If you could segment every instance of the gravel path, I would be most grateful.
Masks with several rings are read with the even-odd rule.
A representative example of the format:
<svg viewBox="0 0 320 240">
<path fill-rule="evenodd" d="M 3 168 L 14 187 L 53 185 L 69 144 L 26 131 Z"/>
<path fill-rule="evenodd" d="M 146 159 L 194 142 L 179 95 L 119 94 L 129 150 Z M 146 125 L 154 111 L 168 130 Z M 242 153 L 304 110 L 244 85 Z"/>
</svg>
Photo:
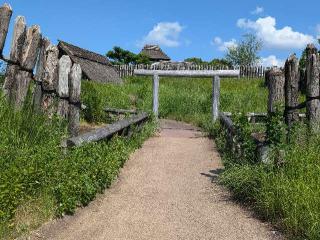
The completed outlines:
<svg viewBox="0 0 320 240">
<path fill-rule="evenodd" d="M 212 141 L 202 136 L 201 132 L 189 125 L 167 120 L 161 122 L 162 130 L 158 135 L 145 142 L 142 149 L 135 152 L 122 170 L 118 180 L 102 195 L 86 208 L 78 210 L 76 214 L 47 224 L 33 235 L 30 239 L 69 239 L 75 240 L 102 239 L 107 240 L 166 239 L 170 240 L 179 239 L 213 239 L 222 240 L 227 239 L 248 240 L 281 239 L 270 227 L 254 218 L 246 211 L 231 201 L 228 192 L 222 189 L 216 182 L 216 178 L 222 170 L 221 160 Z"/>
</svg>

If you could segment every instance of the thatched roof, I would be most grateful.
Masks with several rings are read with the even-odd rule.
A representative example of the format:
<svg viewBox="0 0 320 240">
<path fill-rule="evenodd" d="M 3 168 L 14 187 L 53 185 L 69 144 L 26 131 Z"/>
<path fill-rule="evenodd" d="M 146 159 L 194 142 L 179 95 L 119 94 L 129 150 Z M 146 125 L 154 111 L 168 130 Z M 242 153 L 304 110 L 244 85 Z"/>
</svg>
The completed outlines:
<svg viewBox="0 0 320 240">
<path fill-rule="evenodd" d="M 143 54 L 147 55 L 151 61 L 169 61 L 171 60 L 161 49 L 158 45 L 145 45 L 141 52 Z"/>
<path fill-rule="evenodd" d="M 61 55 L 65 54 L 69 56 L 73 62 L 80 64 L 81 68 L 83 72 L 84 76 L 90 80 L 99 82 L 104 83 L 122 83 L 122 79 L 119 76 L 116 69 L 112 65 L 105 56 L 89 51 L 59 40 L 58 47 Z"/>
</svg>

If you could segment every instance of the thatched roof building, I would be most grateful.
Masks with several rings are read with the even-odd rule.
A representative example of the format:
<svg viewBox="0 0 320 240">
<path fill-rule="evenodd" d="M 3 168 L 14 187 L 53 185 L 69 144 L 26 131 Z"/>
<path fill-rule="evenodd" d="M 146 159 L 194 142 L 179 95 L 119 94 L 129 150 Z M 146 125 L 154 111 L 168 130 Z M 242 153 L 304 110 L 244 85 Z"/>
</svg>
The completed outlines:
<svg viewBox="0 0 320 240">
<path fill-rule="evenodd" d="M 122 83 L 122 79 L 119 76 L 116 70 L 105 56 L 89 51 L 59 40 L 58 47 L 61 55 L 68 55 L 72 61 L 80 65 L 83 72 L 83 76 L 88 79 L 94 81 L 105 83 Z"/>
<path fill-rule="evenodd" d="M 169 61 L 171 60 L 161 49 L 158 45 L 145 45 L 141 52 L 139 53 L 144 54 L 149 57 L 150 61 L 154 62 L 165 61 Z"/>
</svg>

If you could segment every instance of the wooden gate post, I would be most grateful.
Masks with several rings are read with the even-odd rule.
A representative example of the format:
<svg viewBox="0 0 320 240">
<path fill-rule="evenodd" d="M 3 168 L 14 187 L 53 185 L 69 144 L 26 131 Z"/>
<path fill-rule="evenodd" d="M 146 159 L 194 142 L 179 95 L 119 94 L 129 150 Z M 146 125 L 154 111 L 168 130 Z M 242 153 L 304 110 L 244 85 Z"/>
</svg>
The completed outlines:
<svg viewBox="0 0 320 240">
<path fill-rule="evenodd" d="M 157 120 L 159 116 L 159 110 L 158 112 L 159 106 L 159 75 L 155 74 L 153 76 L 153 112 Z"/>
<path fill-rule="evenodd" d="M 307 110 L 307 117 L 309 124 L 310 130 L 314 133 L 320 133 L 320 102 L 318 98 L 319 96 L 319 56 L 317 50 L 313 44 L 308 44 L 307 49 L 307 61 L 306 65 L 307 79 L 307 85 L 306 90 L 307 102 L 306 106 Z"/>
<path fill-rule="evenodd" d="M 267 77 L 268 91 L 269 89 L 268 100 L 268 105 L 267 109 L 269 114 L 275 111 L 275 105 L 278 103 L 282 103 L 284 100 L 284 89 L 285 81 L 284 74 L 280 69 L 276 68 L 272 68 L 268 73 Z"/>
<path fill-rule="evenodd" d="M 212 113 L 213 121 L 216 121 L 219 117 L 219 113 L 220 95 L 220 77 L 216 75 L 216 76 L 213 77 L 213 81 L 212 96 L 213 101 L 212 104 Z"/>
<path fill-rule="evenodd" d="M 299 88 L 299 62 L 295 55 L 296 54 L 292 54 L 287 60 L 285 64 L 285 119 L 287 126 L 288 124 L 289 129 L 294 121 L 295 122 L 299 121 L 299 114 L 298 109 L 295 108 L 298 106 Z"/>
</svg>

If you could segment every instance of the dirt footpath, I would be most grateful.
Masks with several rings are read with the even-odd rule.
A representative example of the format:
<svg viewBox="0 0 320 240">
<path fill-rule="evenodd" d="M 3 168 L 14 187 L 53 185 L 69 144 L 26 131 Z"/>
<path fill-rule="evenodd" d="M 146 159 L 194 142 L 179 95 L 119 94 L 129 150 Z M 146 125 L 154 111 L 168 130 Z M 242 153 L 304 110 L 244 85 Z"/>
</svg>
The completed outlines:
<svg viewBox="0 0 320 240">
<path fill-rule="evenodd" d="M 230 200 L 230 195 L 216 183 L 216 178 L 222 170 L 221 160 L 215 148 L 213 141 L 202 136 L 201 132 L 189 125 L 166 120 L 161 122 L 162 130 L 158 135 L 146 141 L 142 148 L 133 154 L 122 170 L 118 180 L 112 187 L 86 208 L 78 210 L 74 216 L 69 216 L 46 225 L 34 234 L 31 239 L 84 240 L 99 239 L 107 240 L 166 239 L 170 240 L 179 239 L 201 240 L 210 239 L 222 240 L 226 239 L 237 240 L 245 239 L 249 240 L 280 239 L 274 231 L 265 224 L 254 218 L 246 211 Z"/>
</svg>

